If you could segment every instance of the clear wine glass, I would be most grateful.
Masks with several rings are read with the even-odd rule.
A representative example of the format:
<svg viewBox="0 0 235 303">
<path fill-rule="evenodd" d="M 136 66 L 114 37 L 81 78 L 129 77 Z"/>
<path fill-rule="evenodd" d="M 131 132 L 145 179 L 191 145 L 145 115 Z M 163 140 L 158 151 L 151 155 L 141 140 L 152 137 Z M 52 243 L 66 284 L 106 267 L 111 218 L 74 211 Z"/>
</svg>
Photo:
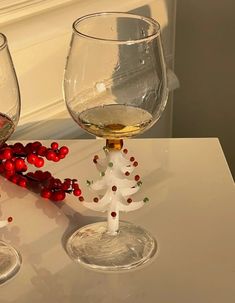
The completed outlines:
<svg viewBox="0 0 235 303">
<path fill-rule="evenodd" d="M 133 181 L 128 177 L 138 163 L 132 159 L 128 159 L 126 155 L 127 150 L 123 148 L 123 139 L 137 135 L 149 129 L 160 117 L 165 107 L 168 94 L 166 70 L 160 34 L 160 25 L 153 19 L 127 13 L 105 12 L 84 16 L 75 21 L 73 25 L 73 33 L 66 65 L 64 77 L 64 96 L 69 113 L 79 126 L 91 134 L 106 139 L 106 145 L 104 149 L 106 157 L 102 159 L 95 155 L 94 160 L 101 175 L 101 179 L 95 182 L 89 182 L 90 188 L 100 194 L 92 201 L 83 201 L 83 205 L 96 211 L 107 211 L 107 222 L 94 223 L 83 227 L 77 231 L 67 240 L 67 251 L 71 258 L 87 267 L 105 270 L 120 270 L 133 268 L 146 262 L 155 254 L 157 247 L 155 239 L 143 228 L 127 222 L 119 221 L 119 211 L 131 211 L 139 208 L 145 204 L 147 198 L 140 201 L 132 201 L 131 195 L 138 191 L 139 187 L 138 176 Z"/>
<path fill-rule="evenodd" d="M 11 135 L 14 131 L 19 119 L 20 113 L 20 96 L 18 82 L 9 50 L 6 37 L 0 32 L 0 147 L 3 151 L 4 147 L 4 143 Z M 21 262 L 21 258 L 17 251 L 10 245 L 4 241 L 0 240 L 0 284 L 4 282 L 16 274 L 20 267 Z M 4 227 L 10 222 L 12 218 L 10 216 L 8 219 L 0 221 L 0 228 Z"/>
</svg>

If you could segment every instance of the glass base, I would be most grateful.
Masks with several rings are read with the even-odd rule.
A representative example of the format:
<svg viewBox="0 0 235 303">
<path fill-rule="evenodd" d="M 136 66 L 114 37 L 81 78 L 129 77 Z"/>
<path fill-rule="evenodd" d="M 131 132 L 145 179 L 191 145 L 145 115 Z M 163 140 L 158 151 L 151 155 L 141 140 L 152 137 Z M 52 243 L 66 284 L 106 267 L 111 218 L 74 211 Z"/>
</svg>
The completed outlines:
<svg viewBox="0 0 235 303">
<path fill-rule="evenodd" d="M 0 284 L 4 283 L 6 281 L 15 275 L 18 271 L 20 267 L 21 263 L 21 258 L 18 252 L 10 245 L 2 241 L 0 241 Z"/>
<path fill-rule="evenodd" d="M 66 247 L 69 256 L 76 262 L 78 262 L 87 267 L 100 270 L 113 271 L 132 269 L 145 263 L 153 257 L 157 249 L 157 244 L 154 238 L 146 231 L 140 227 L 128 222 L 121 221 L 117 235 L 109 235 L 107 232 L 107 222 L 100 222 L 87 225 L 81 228 L 72 234 L 68 240 Z"/>
</svg>

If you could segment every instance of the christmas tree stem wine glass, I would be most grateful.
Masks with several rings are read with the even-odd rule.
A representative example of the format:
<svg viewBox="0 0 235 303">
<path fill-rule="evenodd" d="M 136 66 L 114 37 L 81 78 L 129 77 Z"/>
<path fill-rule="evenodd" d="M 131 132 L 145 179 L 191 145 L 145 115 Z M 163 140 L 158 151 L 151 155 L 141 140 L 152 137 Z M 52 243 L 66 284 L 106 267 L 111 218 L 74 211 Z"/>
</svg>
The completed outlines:
<svg viewBox="0 0 235 303">
<path fill-rule="evenodd" d="M 122 149 L 123 139 L 135 136 L 150 128 L 160 117 L 166 104 L 168 94 L 165 64 L 160 35 L 160 26 L 155 20 L 148 18 L 131 14 L 110 12 L 111 13 L 98 13 L 85 16 L 75 21 L 73 25 L 73 33 L 66 65 L 64 79 L 64 96 L 69 113 L 81 128 L 94 135 L 106 139 L 105 158 L 101 159 L 95 154 L 94 161 L 100 173 L 100 179 L 95 182 L 88 182 L 90 189 L 98 193 L 93 201 L 83 201 L 83 205 L 93 210 L 107 212 L 107 222 L 99 222 L 82 227 L 69 238 L 67 244 L 67 251 L 71 258 L 89 267 L 104 270 L 121 270 L 133 268 L 147 262 L 155 254 L 157 246 L 156 242 L 150 234 L 142 228 L 127 222 L 119 221 L 119 212 L 135 210 L 143 206 L 148 199 L 144 198 L 140 201 L 133 201 L 131 196 L 138 191 L 141 183 L 138 175 L 131 179 L 131 174 L 138 163 L 133 157 L 127 158 L 127 149 Z"/>
<path fill-rule="evenodd" d="M 11 135 L 14 131 L 15 127 L 18 122 L 20 114 L 20 96 L 18 84 L 13 64 L 8 47 L 6 37 L 0 33 L 0 144 L 1 152 L 0 157 L 0 162 L 3 166 L 4 164 L 1 156 L 4 155 L 5 163 L 7 163 L 7 153 L 8 153 L 7 149 L 4 149 L 4 143 Z M 10 245 L 4 241 L 0 240 L 0 284 L 4 282 L 13 276 L 18 272 L 21 263 L 21 259 L 17 251 Z M 0 228 L 5 227 L 13 219 L 9 217 L 5 220 L 0 220 Z"/>
</svg>

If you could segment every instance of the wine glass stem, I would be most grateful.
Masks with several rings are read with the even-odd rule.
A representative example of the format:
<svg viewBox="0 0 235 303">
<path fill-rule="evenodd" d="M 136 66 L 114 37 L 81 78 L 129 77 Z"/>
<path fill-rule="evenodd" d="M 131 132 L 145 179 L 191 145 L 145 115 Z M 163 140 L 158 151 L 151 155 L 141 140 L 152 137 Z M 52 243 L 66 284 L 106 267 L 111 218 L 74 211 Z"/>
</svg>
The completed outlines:
<svg viewBox="0 0 235 303">
<path fill-rule="evenodd" d="M 113 235 L 117 235 L 119 227 L 119 212 L 116 211 L 115 214 L 117 215 L 114 217 L 112 217 L 112 210 L 109 210 L 107 215 L 107 221 L 108 225 L 107 230 L 108 228 L 108 234 Z"/>
<path fill-rule="evenodd" d="M 116 206 L 115 209 L 115 211 L 112 210 L 112 204 L 108 213 L 108 221 L 107 219 L 108 225 L 108 234 L 112 235 L 116 235 L 118 231 L 119 227 L 119 211 L 116 210 Z M 123 146 L 123 140 L 121 139 L 107 139 L 106 142 L 106 147 L 111 153 L 112 156 L 112 151 L 116 151 L 116 152 L 121 150 Z M 117 202 L 116 203 L 117 205 Z"/>
<path fill-rule="evenodd" d="M 121 139 L 106 139 L 106 148 L 111 151 L 111 150 L 115 150 L 118 151 L 122 149 L 123 145 L 123 140 Z"/>
</svg>

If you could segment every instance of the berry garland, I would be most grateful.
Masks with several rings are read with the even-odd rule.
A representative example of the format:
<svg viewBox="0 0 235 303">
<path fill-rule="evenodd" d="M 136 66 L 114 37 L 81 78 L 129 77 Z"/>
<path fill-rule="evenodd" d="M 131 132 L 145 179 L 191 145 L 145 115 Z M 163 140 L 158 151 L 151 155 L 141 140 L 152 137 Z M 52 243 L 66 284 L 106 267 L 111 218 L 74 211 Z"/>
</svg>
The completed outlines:
<svg viewBox="0 0 235 303">
<path fill-rule="evenodd" d="M 45 159 L 49 161 L 58 162 L 66 157 L 69 151 L 68 147 L 64 146 L 60 147 L 57 142 L 52 142 L 50 147 L 43 146 L 39 141 L 36 141 L 31 143 L 27 143 L 25 146 L 21 143 L 16 143 L 13 145 L 9 145 L 5 142 L 0 149 L 0 174 L 10 181 L 18 185 L 35 191 L 39 191 L 42 197 L 54 201 L 61 201 L 65 199 L 67 193 L 71 194 L 72 193 L 80 198 L 82 198 L 80 189 L 76 179 L 65 178 L 63 182 L 59 178 L 54 178 L 49 171 L 36 170 L 35 172 L 28 172 L 28 163 L 38 168 L 44 167 Z"/>
</svg>

